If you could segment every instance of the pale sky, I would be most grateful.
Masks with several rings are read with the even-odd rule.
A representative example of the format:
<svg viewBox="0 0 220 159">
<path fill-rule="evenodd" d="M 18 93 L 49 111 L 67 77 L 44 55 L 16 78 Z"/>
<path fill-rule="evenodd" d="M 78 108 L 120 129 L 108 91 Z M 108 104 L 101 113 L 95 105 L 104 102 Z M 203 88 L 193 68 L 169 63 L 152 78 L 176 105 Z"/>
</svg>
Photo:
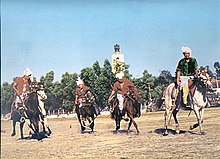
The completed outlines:
<svg viewBox="0 0 220 159">
<path fill-rule="evenodd" d="M 59 81 L 65 72 L 74 73 L 72 72 L 80 73 L 80 70 L 86 67 L 91 67 L 93 63 L 98 60 L 102 68 L 105 58 L 111 62 L 111 58 L 114 51 L 113 46 L 118 43 L 121 47 L 120 52 L 124 54 L 126 64 L 130 65 L 129 71 L 135 77 L 140 77 L 146 68 L 153 75 L 158 76 L 162 70 L 169 70 L 174 76 L 177 63 L 183 56 L 181 52 L 181 46 L 189 46 L 192 50 L 192 56 L 197 59 L 199 66 L 204 66 L 209 65 L 214 72 L 213 63 L 220 60 L 220 0 L 186 0 L 182 1 L 172 0 L 80 0 L 1 0 L 1 83 L 6 81 L 11 83 L 14 77 L 23 75 L 24 69 L 28 67 L 32 70 L 33 74 L 38 80 L 48 72 L 55 71 L 55 80 Z"/>
</svg>

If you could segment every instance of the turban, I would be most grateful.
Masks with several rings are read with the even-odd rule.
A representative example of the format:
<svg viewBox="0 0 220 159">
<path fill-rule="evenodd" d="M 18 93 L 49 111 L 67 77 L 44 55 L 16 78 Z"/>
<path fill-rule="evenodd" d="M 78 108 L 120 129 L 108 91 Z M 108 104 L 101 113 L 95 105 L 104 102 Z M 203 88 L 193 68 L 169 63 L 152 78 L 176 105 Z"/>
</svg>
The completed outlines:
<svg viewBox="0 0 220 159">
<path fill-rule="evenodd" d="M 190 48 L 188 47 L 184 47 L 184 45 L 181 49 L 183 53 L 186 52 L 192 53 L 190 52 L 192 52 Z"/>
<path fill-rule="evenodd" d="M 28 68 L 27 67 L 24 71 L 24 75 L 26 76 L 30 76 L 32 73 L 30 69 Z"/>
</svg>

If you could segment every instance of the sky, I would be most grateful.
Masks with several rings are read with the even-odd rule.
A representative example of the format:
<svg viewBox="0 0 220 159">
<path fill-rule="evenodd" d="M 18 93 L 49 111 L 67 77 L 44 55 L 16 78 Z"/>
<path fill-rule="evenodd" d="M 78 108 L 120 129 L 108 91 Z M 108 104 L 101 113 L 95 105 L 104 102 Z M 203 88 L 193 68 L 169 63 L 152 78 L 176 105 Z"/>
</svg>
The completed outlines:
<svg viewBox="0 0 220 159">
<path fill-rule="evenodd" d="M 39 80 L 41 76 L 45 76 L 49 71 L 54 71 L 55 75 L 55 81 L 59 81 L 65 72 L 72 73 L 80 73 L 81 69 L 92 66 L 97 60 L 102 68 L 105 58 L 111 62 L 111 58 L 114 51 L 114 45 L 119 43 L 121 53 L 123 53 L 125 58 L 125 63 L 130 65 L 129 72 L 135 77 L 141 77 L 145 68 L 151 74 L 158 77 L 162 70 L 168 70 L 174 76 L 178 61 L 183 57 L 181 50 L 181 46 L 189 46 L 192 50 L 192 57 L 196 57 L 199 66 L 205 66 L 209 65 L 212 71 L 216 71 L 213 66 L 214 62 L 220 62 L 220 0 L 186 0 L 182 1 L 172 0 L 70 0 L 1 0 L 1 83 L 6 82 L 12 83 L 14 77 L 22 76 L 24 70 L 28 67 L 33 72 L 33 76 Z"/>
</svg>

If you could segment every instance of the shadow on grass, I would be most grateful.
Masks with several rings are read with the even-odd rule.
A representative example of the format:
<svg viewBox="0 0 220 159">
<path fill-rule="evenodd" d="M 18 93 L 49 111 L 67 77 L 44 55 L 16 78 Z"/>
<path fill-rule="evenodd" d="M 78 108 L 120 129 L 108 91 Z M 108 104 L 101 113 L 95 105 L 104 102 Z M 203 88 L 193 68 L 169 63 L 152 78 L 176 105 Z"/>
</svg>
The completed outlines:
<svg viewBox="0 0 220 159">
<path fill-rule="evenodd" d="M 128 134 L 128 131 L 126 130 L 112 130 L 110 131 L 114 134 Z M 130 129 L 130 133 L 135 132 L 137 131 L 131 130 Z"/>
<path fill-rule="evenodd" d="M 17 139 L 20 140 L 29 140 L 34 139 L 40 141 L 41 141 L 45 138 L 48 138 L 50 135 L 46 132 L 37 132 L 39 133 L 32 134 L 29 136 L 22 138 Z"/>
<path fill-rule="evenodd" d="M 158 128 L 160 129 L 155 129 L 154 132 L 150 131 L 152 132 L 147 132 L 150 133 L 154 133 L 162 135 L 164 135 L 165 131 L 165 129 L 163 128 Z M 167 129 L 168 133 L 169 134 L 176 135 L 177 134 L 175 130 L 171 129 Z M 179 134 L 184 134 L 188 132 L 189 131 L 181 130 L 180 130 Z"/>
</svg>

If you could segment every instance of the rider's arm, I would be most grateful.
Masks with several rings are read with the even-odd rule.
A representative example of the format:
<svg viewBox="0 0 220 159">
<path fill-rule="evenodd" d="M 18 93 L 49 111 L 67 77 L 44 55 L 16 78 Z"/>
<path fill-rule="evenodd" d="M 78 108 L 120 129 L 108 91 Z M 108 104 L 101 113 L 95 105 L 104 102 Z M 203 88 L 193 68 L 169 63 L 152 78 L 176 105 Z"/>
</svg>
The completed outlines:
<svg viewBox="0 0 220 159">
<path fill-rule="evenodd" d="M 78 95 L 76 95 L 75 102 L 75 104 L 78 104 Z"/>
<path fill-rule="evenodd" d="M 111 99 L 115 92 L 113 89 L 110 96 L 109 95 L 108 103 L 110 103 Z"/>
<path fill-rule="evenodd" d="M 197 77 L 198 77 L 198 64 L 196 59 L 194 59 L 194 69 L 195 67 L 194 72 L 194 76 Z"/>
<path fill-rule="evenodd" d="M 195 73 L 194 71 L 195 75 L 193 76 L 198 77 L 198 68 L 195 68 Z"/>
<path fill-rule="evenodd" d="M 19 95 L 22 93 L 18 91 L 17 87 L 17 83 L 14 82 L 12 86 L 18 96 Z"/>
<path fill-rule="evenodd" d="M 177 70 L 176 75 L 177 85 L 180 86 L 180 79 L 181 71 L 179 70 Z"/>
</svg>

